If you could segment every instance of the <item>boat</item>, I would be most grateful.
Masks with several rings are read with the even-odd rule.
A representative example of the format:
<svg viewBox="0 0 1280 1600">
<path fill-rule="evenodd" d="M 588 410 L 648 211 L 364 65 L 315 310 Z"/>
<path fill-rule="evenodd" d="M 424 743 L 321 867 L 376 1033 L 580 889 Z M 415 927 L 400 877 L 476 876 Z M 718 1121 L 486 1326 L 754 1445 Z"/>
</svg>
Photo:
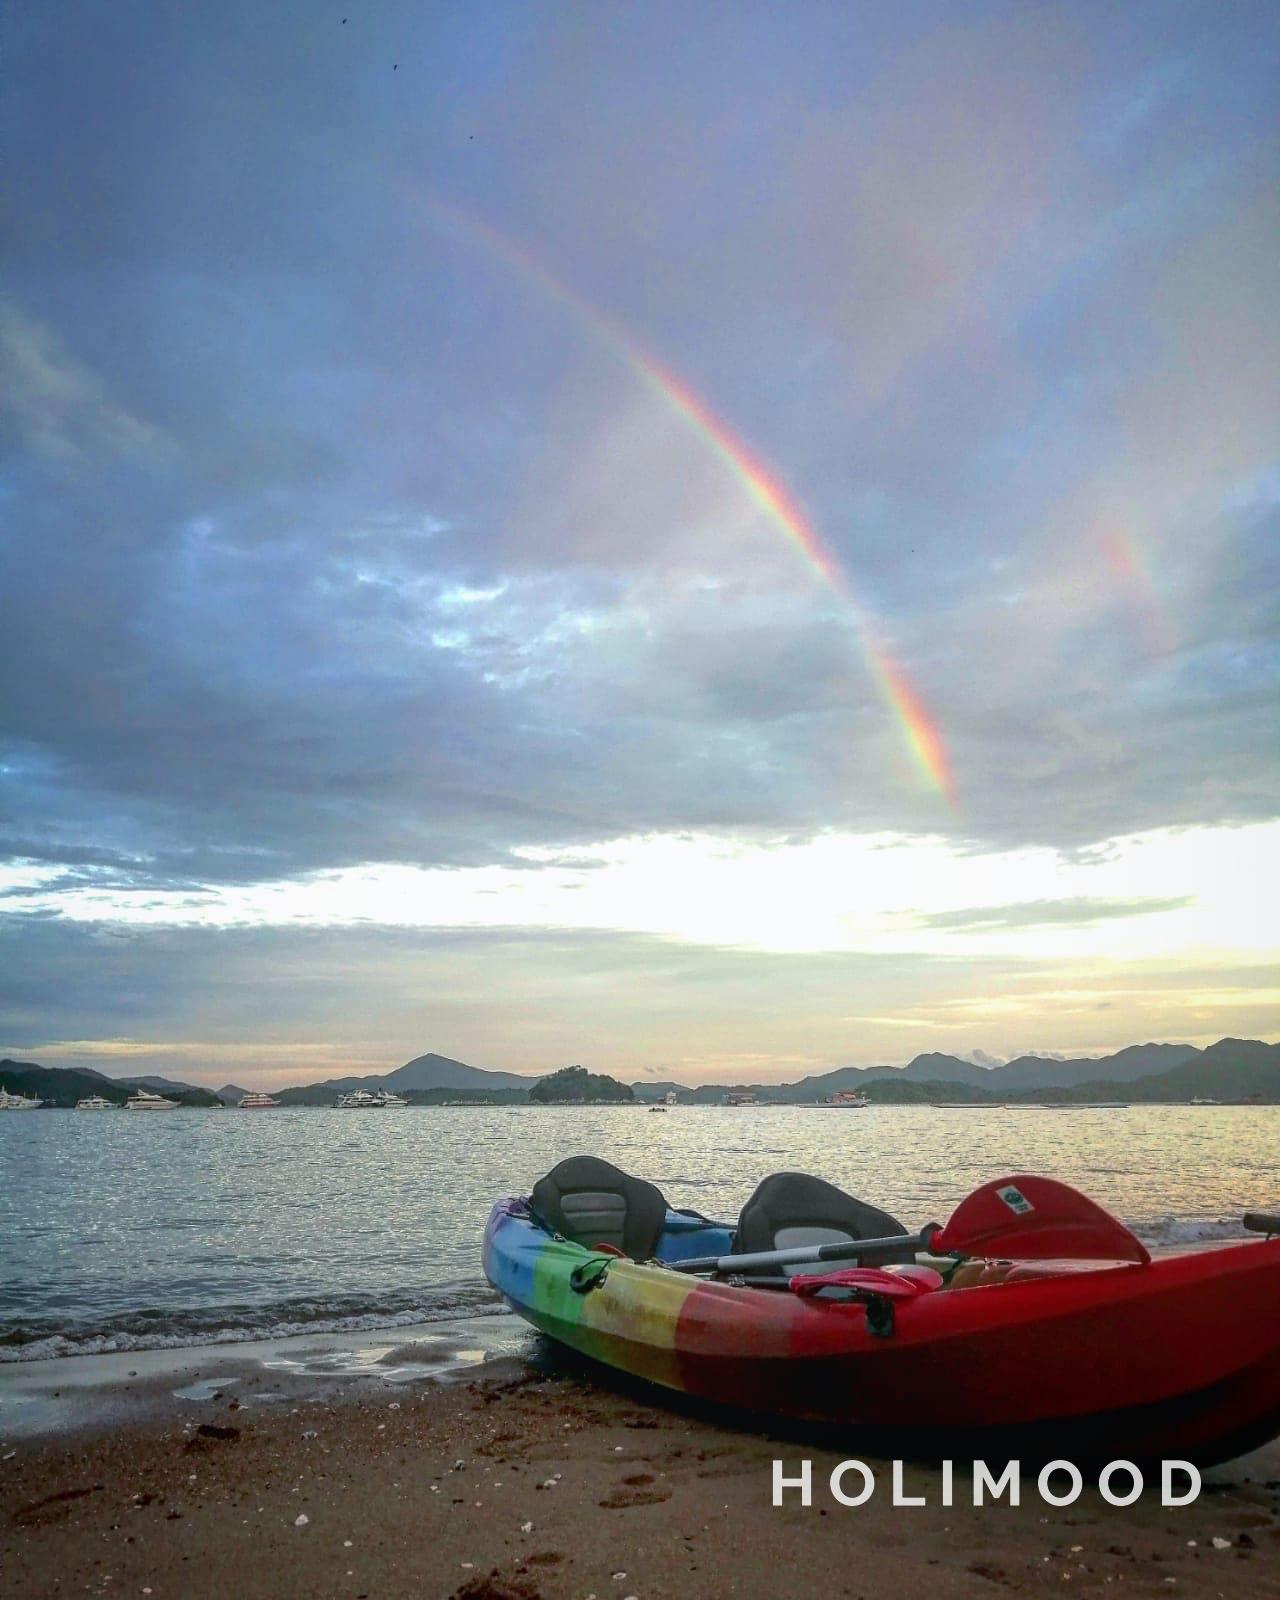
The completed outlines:
<svg viewBox="0 0 1280 1600">
<path fill-rule="evenodd" d="M 170 1109 L 178 1109 L 178 1102 L 144 1089 L 138 1089 L 125 1101 L 124 1108 L 133 1111 L 158 1111 Z"/>
<path fill-rule="evenodd" d="M 864 1109 L 870 1104 L 866 1095 L 860 1091 L 841 1090 L 833 1093 L 822 1100 L 819 1105 L 829 1108 L 852 1109 Z"/>
<path fill-rule="evenodd" d="M 335 1104 L 337 1109 L 386 1109 L 407 1107 L 409 1103 L 406 1099 L 390 1091 L 380 1089 L 374 1092 L 358 1090 L 340 1094 Z"/>
<path fill-rule="evenodd" d="M 1280 1434 L 1280 1236 L 1152 1256 L 1130 1231 L 1078 1192 L 1047 1178 L 1022 1173 L 984 1185 L 959 1206 L 946 1226 L 911 1235 L 896 1219 L 807 1174 L 779 1173 L 763 1180 L 733 1225 L 672 1208 L 657 1188 L 590 1155 L 561 1161 L 525 1198 L 500 1199 L 492 1209 L 484 1239 L 485 1275 L 513 1309 L 545 1334 L 582 1356 L 663 1387 L 735 1408 L 840 1428 L 879 1453 L 916 1455 L 1003 1451 L 1029 1458 L 1224 1460 Z M 1246 1219 L 1248 1227 L 1280 1235 L 1278 1216 Z"/>
<path fill-rule="evenodd" d="M 747 1107 L 759 1105 L 757 1097 L 754 1093 L 747 1091 L 730 1091 L 726 1094 L 723 1104 L 727 1106 L 740 1107 Z"/>
<path fill-rule="evenodd" d="M 38 1109 L 44 1102 L 39 1098 L 10 1092 L 0 1087 L 0 1111 L 21 1111 Z"/>
<path fill-rule="evenodd" d="M 98 1094 L 77 1100 L 75 1107 L 75 1111 L 95 1111 L 112 1110 L 116 1108 L 115 1103 Z"/>
<path fill-rule="evenodd" d="M 252 1092 L 242 1097 L 238 1104 L 238 1108 L 243 1109 L 258 1110 L 275 1108 L 279 1107 L 280 1102 L 266 1093 Z"/>
</svg>

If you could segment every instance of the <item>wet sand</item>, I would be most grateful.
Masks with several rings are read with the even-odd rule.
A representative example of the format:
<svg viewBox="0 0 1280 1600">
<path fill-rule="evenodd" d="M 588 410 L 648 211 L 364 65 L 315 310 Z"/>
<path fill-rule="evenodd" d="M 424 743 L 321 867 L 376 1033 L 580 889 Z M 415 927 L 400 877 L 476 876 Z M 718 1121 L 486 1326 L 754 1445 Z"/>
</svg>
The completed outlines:
<svg viewBox="0 0 1280 1600">
<path fill-rule="evenodd" d="M 67 1360 L 0 1372 L 0 1595 L 32 1597 L 87 1593 L 155 1597 L 456 1597 L 460 1600 L 647 1600 L 676 1596 L 966 1597 L 1026 1593 L 1280 1597 L 1280 1446 L 1205 1473 L 1205 1491 L 1192 1506 L 1165 1509 L 1151 1492 L 1131 1508 L 1112 1508 L 1091 1488 L 1071 1508 L 1046 1507 L 1026 1473 L 1022 1506 L 973 1507 L 966 1474 L 957 1470 L 955 1507 L 942 1506 L 939 1470 L 908 1465 L 903 1488 L 928 1500 L 924 1507 L 893 1507 L 887 1464 L 867 1505 L 841 1508 L 824 1487 L 832 1466 L 857 1451 L 769 1437 L 645 1390 L 562 1369 L 544 1348 L 503 1317 L 488 1327 L 287 1341 L 280 1345 Z M 813 1460 L 814 1505 L 771 1506 L 773 1458 L 794 1470 L 802 1456 Z"/>
</svg>

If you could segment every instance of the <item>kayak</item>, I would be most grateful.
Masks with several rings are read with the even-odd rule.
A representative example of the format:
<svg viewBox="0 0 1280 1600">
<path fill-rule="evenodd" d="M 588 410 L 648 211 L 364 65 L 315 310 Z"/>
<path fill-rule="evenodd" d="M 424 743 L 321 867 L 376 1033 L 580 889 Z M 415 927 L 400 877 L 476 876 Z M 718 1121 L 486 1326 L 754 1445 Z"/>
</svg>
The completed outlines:
<svg viewBox="0 0 1280 1600">
<path fill-rule="evenodd" d="M 850 1430 L 906 1454 L 1007 1448 L 1027 1455 L 1061 1453 L 1070 1458 L 1223 1460 L 1280 1433 L 1280 1239 L 1257 1239 L 1152 1258 L 1115 1220 L 1075 1195 L 1133 1245 L 1128 1258 L 1086 1259 L 1065 1252 L 1063 1228 L 1045 1229 L 1047 1256 L 1032 1232 L 1019 1251 L 988 1230 L 988 1244 L 965 1254 L 949 1241 L 963 1206 L 915 1267 L 902 1264 L 787 1277 L 785 1261 L 775 1282 L 732 1270 L 736 1228 L 664 1206 L 641 1259 L 592 1235 L 595 1217 L 573 1238 L 561 1215 L 553 1223 L 532 1199 L 503 1199 L 493 1206 L 484 1237 L 485 1275 L 513 1309 L 551 1339 L 616 1371 L 719 1405 Z M 980 1190 L 972 1201 L 1023 1195 L 1074 1190 L 1023 1175 Z M 720 1269 L 701 1276 L 682 1268 L 720 1258 Z"/>
</svg>

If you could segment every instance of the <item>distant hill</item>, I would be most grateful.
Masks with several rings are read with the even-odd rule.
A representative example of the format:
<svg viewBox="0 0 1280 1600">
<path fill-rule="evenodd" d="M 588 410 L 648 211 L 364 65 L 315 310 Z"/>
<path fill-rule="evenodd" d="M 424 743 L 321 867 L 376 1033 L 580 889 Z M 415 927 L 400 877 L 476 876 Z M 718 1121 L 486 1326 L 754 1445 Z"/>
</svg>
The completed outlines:
<svg viewBox="0 0 1280 1600">
<path fill-rule="evenodd" d="M 607 1075 L 590 1073 L 579 1064 L 559 1070 L 538 1080 L 529 1091 L 530 1104 L 626 1103 L 635 1100 L 631 1087 Z"/>
<path fill-rule="evenodd" d="M 275 1097 L 285 1104 L 330 1105 L 340 1094 L 359 1089 L 372 1091 L 382 1087 L 400 1094 L 431 1090 L 519 1090 L 525 1094 L 537 1080 L 533 1077 L 482 1069 L 429 1052 L 385 1074 L 368 1074 L 329 1079 L 313 1084 L 282 1090 Z"/>
<path fill-rule="evenodd" d="M 120 1078 L 111 1081 L 131 1087 L 139 1087 L 163 1094 L 201 1093 L 206 1094 L 211 1092 L 190 1084 L 153 1075 L 136 1077 Z"/>
<path fill-rule="evenodd" d="M 0 1062 L 0 1087 L 15 1093 L 38 1096 L 48 1107 L 72 1108 L 79 1099 L 97 1095 L 122 1105 L 129 1097 L 137 1083 L 149 1084 L 166 1080 L 129 1080 L 111 1079 L 93 1069 L 65 1068 L 50 1068 L 5 1059 Z M 185 1085 L 181 1092 L 171 1091 L 166 1095 L 184 1105 L 211 1106 L 218 1104 L 216 1097 L 208 1091 Z"/>
<path fill-rule="evenodd" d="M 987 1091 L 961 1081 L 949 1080 L 908 1081 L 900 1077 L 896 1079 L 879 1078 L 865 1084 L 862 1090 L 872 1104 L 934 1104 L 938 1103 L 959 1104 L 973 1103 L 978 1104 L 993 1102 L 995 1098 Z"/>
<path fill-rule="evenodd" d="M 483 1088 L 488 1089 L 517 1089 L 528 1091 L 537 1078 L 530 1076 L 478 1068 L 429 1052 L 410 1061 L 385 1076 L 384 1085 L 396 1092 L 442 1088 L 451 1089 Z"/>
<path fill-rule="evenodd" d="M 987 1081 L 998 1093 L 1021 1092 L 1052 1086 L 1063 1087 L 1103 1080 L 1115 1083 L 1128 1083 L 1165 1073 L 1200 1055 L 1194 1047 L 1180 1044 L 1149 1043 L 1127 1047 L 1109 1057 L 1059 1060 L 1032 1056 L 1019 1057 L 988 1073 Z"/>
<path fill-rule="evenodd" d="M 1065 1088 L 1044 1090 L 1044 1098 L 1056 1102 L 1114 1098 L 1147 1103 L 1204 1099 L 1239 1102 L 1280 1103 L 1280 1045 L 1226 1038 L 1162 1073 L 1129 1082 L 1108 1078 Z"/>
<path fill-rule="evenodd" d="M 599 1089 L 599 1098 L 653 1103 L 674 1091 L 682 1104 L 721 1104 L 730 1092 L 747 1094 L 766 1104 L 815 1104 L 839 1090 L 860 1089 L 874 1102 L 889 1104 L 998 1101 L 1034 1098 L 1056 1103 L 1113 1100 L 1149 1102 L 1203 1099 L 1280 1103 L 1280 1045 L 1227 1038 L 1202 1051 L 1185 1044 L 1145 1043 L 1097 1059 L 1024 1056 L 989 1069 L 958 1057 L 932 1052 L 917 1056 L 905 1067 L 842 1067 L 787 1083 L 682 1085 L 673 1081 L 645 1080 L 629 1085 L 578 1068 L 564 1069 L 614 1089 Z M 450 1103 L 505 1104 L 546 1101 L 548 1078 L 489 1071 L 429 1052 L 385 1074 L 355 1075 L 282 1090 L 276 1096 L 283 1104 L 329 1106 L 345 1091 L 385 1087 L 418 1104 Z M 136 1084 L 192 1105 L 236 1104 L 249 1091 L 230 1083 L 215 1093 L 158 1076 L 114 1080 L 91 1068 L 52 1068 L 6 1059 L 0 1062 L 0 1086 L 62 1107 L 95 1093 L 121 1104 Z"/>
</svg>

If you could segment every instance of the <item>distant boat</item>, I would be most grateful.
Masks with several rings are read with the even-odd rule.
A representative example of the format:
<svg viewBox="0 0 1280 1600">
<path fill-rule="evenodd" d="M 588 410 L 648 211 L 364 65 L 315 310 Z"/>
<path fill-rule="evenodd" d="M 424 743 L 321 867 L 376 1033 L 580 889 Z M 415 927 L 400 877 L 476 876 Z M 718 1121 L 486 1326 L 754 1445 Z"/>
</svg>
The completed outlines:
<svg viewBox="0 0 1280 1600">
<path fill-rule="evenodd" d="M 94 1111 L 111 1110 L 116 1108 L 115 1103 L 99 1095 L 94 1095 L 76 1101 L 75 1111 Z"/>
<path fill-rule="evenodd" d="M 841 1090 L 833 1093 L 820 1102 L 822 1106 L 830 1108 L 851 1109 L 859 1109 L 866 1108 L 869 1104 L 867 1097 L 862 1091 Z"/>
<path fill-rule="evenodd" d="M 0 1111 L 18 1111 L 33 1110 L 39 1108 L 43 1103 L 40 1098 L 11 1093 L 0 1087 Z"/>
<path fill-rule="evenodd" d="M 380 1090 L 373 1096 L 379 1106 L 388 1109 L 409 1107 L 409 1101 L 391 1091 Z"/>
<path fill-rule="evenodd" d="M 266 1093 L 248 1093 L 238 1103 L 239 1109 L 264 1109 L 277 1108 L 281 1103 Z"/>
<path fill-rule="evenodd" d="M 125 1101 L 124 1109 L 136 1111 L 156 1111 L 179 1108 L 177 1102 L 144 1089 L 139 1089 Z"/>
<path fill-rule="evenodd" d="M 409 1102 L 397 1094 L 383 1090 L 373 1092 L 357 1090 L 341 1094 L 335 1103 L 335 1107 L 341 1109 L 383 1109 L 408 1107 Z"/>
<path fill-rule="evenodd" d="M 650 1113 L 666 1113 L 668 1109 L 665 1103 L 654 1103 L 649 1106 Z"/>
<path fill-rule="evenodd" d="M 754 1093 L 743 1091 L 732 1091 L 727 1094 L 723 1103 L 727 1106 L 746 1107 L 755 1106 L 759 1103 Z"/>
<path fill-rule="evenodd" d="M 678 1096 L 675 1090 L 668 1091 L 664 1099 L 664 1104 L 668 1107 L 672 1107 L 678 1105 Z"/>
</svg>

